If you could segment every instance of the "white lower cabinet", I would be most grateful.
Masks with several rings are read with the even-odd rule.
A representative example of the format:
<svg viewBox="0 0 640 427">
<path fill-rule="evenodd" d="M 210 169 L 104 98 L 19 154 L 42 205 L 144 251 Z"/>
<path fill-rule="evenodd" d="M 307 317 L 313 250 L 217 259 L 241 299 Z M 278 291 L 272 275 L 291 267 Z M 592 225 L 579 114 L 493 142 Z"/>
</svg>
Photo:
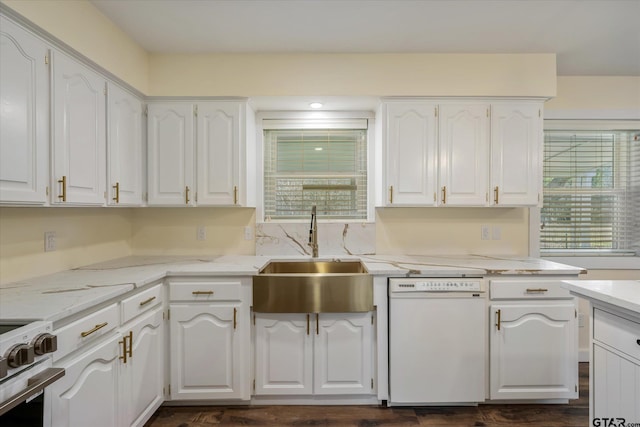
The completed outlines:
<svg viewBox="0 0 640 427">
<path fill-rule="evenodd" d="M 120 424 L 118 414 L 118 392 L 117 383 L 119 359 L 118 344 L 119 336 L 115 335 L 61 366 L 65 369 L 65 376 L 45 389 L 45 415 L 51 414 L 51 425 L 58 427 L 74 427 L 78 426 L 105 427 L 112 427 Z M 46 409 L 50 404 L 50 412 Z"/>
<path fill-rule="evenodd" d="M 164 402 L 164 325 L 161 307 L 133 321 L 122 331 L 121 349 L 122 353 L 119 378 L 119 389 L 120 405 L 119 410 L 121 426 L 143 426 L 156 410 Z"/>
<path fill-rule="evenodd" d="M 255 395 L 270 395 L 353 394 L 366 395 L 375 393 L 373 367 L 373 313 L 274 314 L 256 313 L 254 318 L 255 328 Z"/>
<path fill-rule="evenodd" d="M 576 306 L 573 298 L 561 288 L 559 281 L 527 280 L 507 280 L 501 281 L 491 280 L 490 332 L 490 400 L 542 399 L 572 399 L 578 397 L 577 383 L 578 379 Z"/>
<path fill-rule="evenodd" d="M 251 284 L 249 279 L 218 279 L 209 281 L 171 281 L 170 286 L 170 335 L 170 400 L 233 399 L 248 400 L 250 396 L 248 382 L 250 369 L 248 364 L 250 347 L 249 328 L 249 316 L 241 302 L 240 293 Z"/>
<path fill-rule="evenodd" d="M 590 372 L 590 418 L 595 426 L 596 419 L 612 418 L 617 420 L 622 417 L 629 423 L 640 421 L 640 318 L 626 318 L 614 312 L 611 308 L 607 306 L 606 311 L 598 308 L 594 308 L 592 317 L 593 327 L 592 348 Z"/>
</svg>

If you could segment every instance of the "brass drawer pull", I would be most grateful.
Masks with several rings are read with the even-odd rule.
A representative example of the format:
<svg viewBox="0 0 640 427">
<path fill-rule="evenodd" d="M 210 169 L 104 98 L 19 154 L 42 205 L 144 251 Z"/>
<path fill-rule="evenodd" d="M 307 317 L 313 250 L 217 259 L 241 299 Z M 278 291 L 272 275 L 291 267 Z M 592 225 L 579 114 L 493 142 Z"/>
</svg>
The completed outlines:
<svg viewBox="0 0 640 427">
<path fill-rule="evenodd" d="M 527 288 L 526 291 L 526 293 L 543 293 L 548 291 L 548 289 L 542 288 Z"/>
<path fill-rule="evenodd" d="M 389 189 L 389 203 L 392 204 L 393 204 L 393 186 L 390 186 Z"/>
<path fill-rule="evenodd" d="M 443 186 L 442 191 L 442 203 L 443 205 L 446 204 L 446 186 Z"/>
<path fill-rule="evenodd" d="M 319 315 L 320 314 L 316 313 L 316 335 L 319 335 Z"/>
<path fill-rule="evenodd" d="M 238 203 L 238 190 L 237 186 L 234 186 L 234 205 L 237 205 Z"/>
<path fill-rule="evenodd" d="M 497 185 L 494 189 L 494 201 L 495 205 L 498 205 L 499 203 L 499 188 Z"/>
<path fill-rule="evenodd" d="M 307 330 L 306 331 L 308 336 L 310 332 L 310 314 L 308 314 L 306 316 L 307 326 Z"/>
<path fill-rule="evenodd" d="M 156 299 L 156 296 L 152 296 L 154 297 L 151 297 L 146 300 L 140 302 L 139 305 L 142 306 L 143 306 L 151 302 Z"/>
<path fill-rule="evenodd" d="M 212 295 L 215 293 L 212 291 L 193 291 L 192 294 L 195 295 Z"/>
<path fill-rule="evenodd" d="M 106 326 L 107 326 L 108 322 L 106 322 L 99 324 L 95 325 L 95 327 L 90 330 L 80 333 L 83 338 L 88 336 L 92 334 L 102 328 Z"/>
<path fill-rule="evenodd" d="M 498 331 L 500 330 L 501 318 L 501 311 L 499 308 L 496 312 L 496 322 L 495 326 L 496 326 Z"/>
<path fill-rule="evenodd" d="M 133 333 L 131 330 L 128 335 L 124 336 L 122 341 L 118 342 L 123 345 L 123 355 L 118 358 L 123 361 L 123 363 L 127 364 L 127 357 L 132 358 Z M 129 342 L 128 349 L 127 347 L 127 338 Z"/>
<path fill-rule="evenodd" d="M 185 191 L 185 204 L 189 204 L 190 200 L 189 195 L 190 190 L 188 186 L 186 186 Z"/>
</svg>

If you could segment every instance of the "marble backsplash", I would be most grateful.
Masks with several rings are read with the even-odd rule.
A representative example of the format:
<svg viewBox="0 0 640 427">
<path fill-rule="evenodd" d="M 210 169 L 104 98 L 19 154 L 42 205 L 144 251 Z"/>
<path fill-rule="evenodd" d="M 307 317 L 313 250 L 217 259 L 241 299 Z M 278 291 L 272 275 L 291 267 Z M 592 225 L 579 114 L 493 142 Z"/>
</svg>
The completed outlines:
<svg viewBox="0 0 640 427">
<path fill-rule="evenodd" d="M 318 223 L 318 238 L 319 256 L 352 255 L 371 255 L 375 254 L 376 239 L 375 234 L 376 227 L 374 223 Z M 256 255 L 276 256 L 281 255 L 306 255 L 311 256 L 311 249 L 308 244 L 309 236 L 309 223 L 257 223 L 256 228 Z"/>
</svg>

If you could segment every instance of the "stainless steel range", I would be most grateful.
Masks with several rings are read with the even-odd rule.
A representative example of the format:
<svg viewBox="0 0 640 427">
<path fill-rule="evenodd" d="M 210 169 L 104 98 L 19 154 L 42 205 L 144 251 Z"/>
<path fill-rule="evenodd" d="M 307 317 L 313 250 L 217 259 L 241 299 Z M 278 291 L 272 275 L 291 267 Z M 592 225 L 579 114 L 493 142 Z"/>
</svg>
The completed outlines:
<svg viewBox="0 0 640 427">
<path fill-rule="evenodd" d="M 29 411 L 29 418 L 36 418 L 32 425 L 42 425 L 42 415 L 34 415 L 32 408 L 20 410 L 26 407 L 27 403 L 41 395 L 44 388 L 64 375 L 64 369 L 52 368 L 52 355 L 57 349 L 57 337 L 52 334 L 52 323 L 44 321 L 13 323 L 9 324 L 0 322 L 0 425 L 15 425 L 16 420 L 20 420 L 20 425 L 27 425 L 22 419 L 22 412 Z"/>
</svg>

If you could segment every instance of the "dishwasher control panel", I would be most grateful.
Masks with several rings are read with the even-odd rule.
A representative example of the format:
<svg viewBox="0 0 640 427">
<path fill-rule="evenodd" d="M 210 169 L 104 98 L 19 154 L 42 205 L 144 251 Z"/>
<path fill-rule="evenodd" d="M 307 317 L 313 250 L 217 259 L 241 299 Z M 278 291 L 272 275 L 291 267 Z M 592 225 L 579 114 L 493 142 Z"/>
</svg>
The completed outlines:
<svg viewBox="0 0 640 427">
<path fill-rule="evenodd" d="M 389 278 L 390 291 L 395 293 L 400 292 L 483 292 L 482 279 L 446 278 Z"/>
</svg>

